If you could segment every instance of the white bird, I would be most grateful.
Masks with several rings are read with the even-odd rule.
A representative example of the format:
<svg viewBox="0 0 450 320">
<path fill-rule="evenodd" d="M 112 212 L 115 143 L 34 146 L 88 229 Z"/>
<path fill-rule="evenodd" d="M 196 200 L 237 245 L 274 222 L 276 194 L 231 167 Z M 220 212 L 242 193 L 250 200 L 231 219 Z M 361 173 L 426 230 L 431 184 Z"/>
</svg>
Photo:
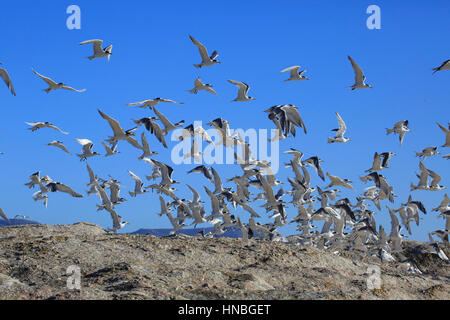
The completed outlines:
<svg viewBox="0 0 450 320">
<path fill-rule="evenodd" d="M 352 86 L 348 86 L 353 90 L 357 89 L 372 88 L 372 86 L 368 84 L 365 83 L 366 78 L 361 69 L 356 63 L 349 55 L 348 58 L 350 61 L 355 74 L 355 82 Z"/>
<path fill-rule="evenodd" d="M 34 122 L 32 123 L 28 122 L 24 122 L 27 124 L 31 126 L 31 128 L 27 128 L 33 132 L 39 129 L 44 128 L 49 128 L 54 129 L 64 134 L 68 134 L 68 132 L 65 132 L 61 130 L 50 122 Z"/>
<path fill-rule="evenodd" d="M 137 107 L 142 108 L 149 107 L 150 109 L 154 106 L 161 102 L 170 103 L 181 104 L 185 104 L 182 102 L 176 102 L 172 100 L 168 99 L 165 99 L 158 97 L 157 98 L 144 100 L 137 102 L 127 104 L 127 106 L 139 106 Z"/>
<path fill-rule="evenodd" d="M 331 182 L 326 188 L 326 189 L 331 187 L 334 186 L 343 186 L 350 189 L 354 189 L 352 188 L 354 187 L 349 184 L 353 182 L 347 179 L 342 179 L 336 176 L 331 175 L 327 172 L 326 174 L 331 181 Z"/>
<path fill-rule="evenodd" d="M 198 147 L 195 137 L 193 140 L 192 138 L 192 143 L 191 148 L 189 153 L 183 154 L 183 159 L 188 159 L 192 157 L 195 161 L 195 163 L 201 163 L 201 156 L 203 153 L 198 151 Z"/>
<path fill-rule="evenodd" d="M 104 147 L 106 152 L 105 157 L 106 157 L 120 153 L 120 152 L 116 150 L 118 142 L 119 141 L 112 142 L 114 143 L 110 146 L 109 146 L 103 141 L 102 140 L 102 144 Z"/>
<path fill-rule="evenodd" d="M 13 95 L 16 96 L 15 90 L 12 84 L 10 77 L 8 73 L 4 68 L 0 68 L 0 78 L 2 78 L 6 85 L 10 90 Z M 2 64 L 1 62 L 0 65 Z"/>
<path fill-rule="evenodd" d="M 212 90 L 213 85 L 209 84 L 204 84 L 199 76 L 194 82 L 194 88 L 188 91 L 191 93 L 197 94 L 199 92 L 197 91 L 203 90 L 207 91 L 215 95 L 217 95 L 216 90 L 215 92 L 213 88 Z"/>
<path fill-rule="evenodd" d="M 59 89 L 63 89 L 70 90 L 78 92 L 83 92 L 87 90 L 85 89 L 78 90 L 68 86 L 65 84 L 61 82 L 59 83 L 57 83 L 51 79 L 40 74 L 33 70 L 33 72 L 37 75 L 49 85 L 49 88 L 45 89 L 42 89 L 48 93 L 53 90 Z"/>
<path fill-rule="evenodd" d="M 426 157 L 431 157 L 435 155 L 440 154 L 439 150 L 438 152 L 437 150 L 437 146 L 434 146 L 425 148 L 420 152 L 416 152 L 416 156 L 418 157 L 422 157 L 423 160 Z"/>
<path fill-rule="evenodd" d="M 399 136 L 400 146 L 402 145 L 404 138 L 405 133 L 407 132 L 411 132 L 411 131 L 408 127 L 409 121 L 407 120 L 403 120 L 396 123 L 395 123 L 393 128 L 392 129 L 386 128 L 386 134 L 388 135 L 391 133 L 398 134 Z"/>
<path fill-rule="evenodd" d="M 144 190 L 143 187 L 143 183 L 141 179 L 139 177 L 129 170 L 128 171 L 128 172 L 135 182 L 135 187 L 133 192 L 131 191 L 129 192 L 130 196 L 134 197 L 138 194 L 142 194 L 148 192 L 148 190 Z"/>
<path fill-rule="evenodd" d="M 248 101 L 255 100 L 255 98 L 251 97 L 250 98 L 247 94 L 249 90 L 249 85 L 243 82 L 233 80 L 229 80 L 227 81 L 237 86 L 238 88 L 238 93 L 237 98 L 232 101 Z"/>
<path fill-rule="evenodd" d="M 82 145 L 82 154 L 78 154 L 76 155 L 80 157 L 80 162 L 81 160 L 85 160 L 89 157 L 92 157 L 100 154 L 96 152 L 93 152 L 92 149 L 94 145 L 91 140 L 87 139 L 82 139 L 76 138 L 75 140 L 80 144 Z"/>
<path fill-rule="evenodd" d="M 54 140 L 47 144 L 49 146 L 54 146 L 59 148 L 69 154 L 71 154 L 67 148 L 65 147 L 61 141 Z"/>
<path fill-rule="evenodd" d="M 195 68 L 200 68 L 206 66 L 211 66 L 218 63 L 222 63 L 221 62 L 215 59 L 218 57 L 218 53 L 215 49 L 211 55 L 210 57 L 205 46 L 199 42 L 194 38 L 190 35 L 189 36 L 189 37 L 193 43 L 198 48 L 202 61 L 200 64 L 194 64 Z"/>
<path fill-rule="evenodd" d="M 79 198 L 83 197 L 82 195 L 76 192 L 68 186 L 59 182 L 50 182 L 45 186 L 49 191 L 54 192 L 62 192 L 70 194 L 72 197 L 76 197 Z"/>
<path fill-rule="evenodd" d="M 158 154 L 158 152 L 152 152 L 149 145 L 144 132 L 143 131 L 141 135 L 141 139 L 143 154 L 137 158 L 140 160 L 141 160 L 148 157 L 151 157 Z"/>
<path fill-rule="evenodd" d="M 305 76 L 304 77 L 304 72 L 305 74 L 306 70 L 299 71 L 299 69 L 302 67 L 300 66 L 293 66 L 286 68 L 281 71 L 280 72 L 280 73 L 284 73 L 285 72 L 290 71 L 290 77 L 283 81 L 292 81 L 311 80 Z"/>
<path fill-rule="evenodd" d="M 344 143 L 352 140 L 349 138 L 345 138 L 344 135 L 347 129 L 345 123 L 341 117 L 337 112 L 335 112 L 338 122 L 339 127 L 338 129 L 334 129 L 331 131 L 336 131 L 335 137 L 333 138 L 328 137 L 328 143 Z"/>
<path fill-rule="evenodd" d="M 131 129 L 125 131 L 120 125 L 117 120 L 114 119 L 104 113 L 100 110 L 98 109 L 99 114 L 100 114 L 103 119 L 107 120 L 112 130 L 114 135 L 107 140 L 108 142 L 113 143 L 121 140 L 125 140 L 126 141 L 136 148 L 141 149 L 143 149 L 142 148 L 136 140 L 131 137 L 135 135 L 134 130 L 138 127 Z"/>
<path fill-rule="evenodd" d="M 450 59 L 445 61 L 440 65 L 441 66 L 431 69 L 434 70 L 433 74 L 437 72 L 437 71 L 446 70 L 450 70 Z"/>
<path fill-rule="evenodd" d="M 112 45 L 109 46 L 102 49 L 101 45 L 102 47 L 103 40 L 97 39 L 92 39 L 94 40 L 89 40 L 81 42 L 80 45 L 87 44 L 93 44 L 93 50 L 94 52 L 92 56 L 86 57 L 90 60 L 94 59 L 95 58 L 107 57 L 108 62 L 112 53 Z"/>
<path fill-rule="evenodd" d="M 171 122 L 161 113 L 154 107 L 153 106 L 153 110 L 157 116 L 164 126 L 164 130 L 162 132 L 163 135 L 167 135 L 167 133 L 175 129 L 184 125 L 185 121 L 183 120 L 180 121 L 174 124 Z"/>
</svg>

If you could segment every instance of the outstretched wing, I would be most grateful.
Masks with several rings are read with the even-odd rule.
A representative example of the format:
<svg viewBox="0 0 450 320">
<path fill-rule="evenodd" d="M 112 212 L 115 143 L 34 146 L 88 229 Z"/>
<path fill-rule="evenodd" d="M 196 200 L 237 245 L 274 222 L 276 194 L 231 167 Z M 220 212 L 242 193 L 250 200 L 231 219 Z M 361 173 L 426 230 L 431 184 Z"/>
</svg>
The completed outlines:
<svg viewBox="0 0 450 320">
<path fill-rule="evenodd" d="M 60 88 L 63 89 L 79 92 L 83 92 L 87 90 L 85 89 L 75 89 L 69 86 L 65 85 L 64 85 Z"/>
<path fill-rule="evenodd" d="M 10 89 L 12 94 L 15 96 L 16 94 L 13 86 L 9 75 L 5 69 L 1 68 L 0 69 L 0 76 L 3 80 L 8 88 Z"/>
<path fill-rule="evenodd" d="M 190 35 L 189 36 L 189 37 L 195 46 L 196 45 L 198 49 L 202 59 L 202 61 L 209 61 L 210 59 L 209 55 L 208 54 L 207 50 L 204 45 L 203 45 Z"/>
<path fill-rule="evenodd" d="M 355 84 L 361 84 L 364 82 L 365 78 L 365 77 L 361 69 L 356 63 L 349 55 L 348 58 L 350 61 L 355 74 Z"/>
<path fill-rule="evenodd" d="M 101 47 L 103 42 L 103 40 L 97 39 L 91 39 L 93 40 L 89 40 L 81 42 L 80 45 L 85 44 L 93 44 L 94 54 L 94 55 L 97 54 L 103 53 L 103 51 Z"/>
<path fill-rule="evenodd" d="M 56 82 L 51 79 L 40 74 L 34 70 L 32 71 L 37 75 L 43 80 L 51 87 L 56 86 L 57 84 Z"/>
</svg>

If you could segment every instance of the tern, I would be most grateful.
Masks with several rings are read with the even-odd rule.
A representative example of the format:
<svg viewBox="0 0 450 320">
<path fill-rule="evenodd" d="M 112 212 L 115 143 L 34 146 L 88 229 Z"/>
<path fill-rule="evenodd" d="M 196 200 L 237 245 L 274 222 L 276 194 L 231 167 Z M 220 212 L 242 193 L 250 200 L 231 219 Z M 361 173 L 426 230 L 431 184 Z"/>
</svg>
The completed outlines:
<svg viewBox="0 0 450 320">
<path fill-rule="evenodd" d="M 157 98 L 144 100 L 137 102 L 127 104 L 126 106 L 139 106 L 137 107 L 142 108 L 149 107 L 151 110 L 153 106 L 154 106 L 161 102 L 179 104 L 185 104 L 182 102 L 176 102 L 172 100 L 158 97 Z"/>
<path fill-rule="evenodd" d="M 137 194 L 142 194 L 148 192 L 148 190 L 144 190 L 143 187 L 143 183 L 142 181 L 139 177 L 129 170 L 128 171 L 128 172 L 135 182 L 135 187 L 133 192 L 131 191 L 129 191 L 130 196 L 135 197 L 136 197 Z"/>
<path fill-rule="evenodd" d="M 213 183 L 214 183 L 214 180 L 209 170 L 206 166 L 202 165 L 201 165 L 194 168 L 187 172 L 188 174 L 191 173 L 195 172 L 196 173 L 200 173 L 202 174 L 209 180 Z"/>
<path fill-rule="evenodd" d="M 349 55 L 348 58 L 350 60 L 355 76 L 355 82 L 352 86 L 348 86 L 353 90 L 357 89 L 372 88 L 372 86 L 368 84 L 365 83 L 366 78 L 361 69 L 356 63 Z"/>
<path fill-rule="evenodd" d="M 205 46 L 203 45 L 190 35 L 189 36 L 189 37 L 193 43 L 198 48 L 202 61 L 200 64 L 194 64 L 195 68 L 200 68 L 206 66 L 211 66 L 218 63 L 222 63 L 221 62 L 215 59 L 218 57 L 218 53 L 215 49 L 211 55 L 210 57 Z"/>
<path fill-rule="evenodd" d="M 64 134 L 68 134 L 68 132 L 65 132 L 61 130 L 50 122 L 34 122 L 32 123 L 28 122 L 24 122 L 27 124 L 31 126 L 31 128 L 27 128 L 33 132 L 39 129 L 44 128 L 50 128 L 58 131 Z"/>
<path fill-rule="evenodd" d="M 431 69 L 434 71 L 433 74 L 437 72 L 437 71 L 446 70 L 450 70 L 450 60 L 447 60 L 445 61 L 438 67 Z"/>
<path fill-rule="evenodd" d="M 167 133 L 175 129 L 184 125 L 185 121 L 183 120 L 180 121 L 174 124 L 171 122 L 161 113 L 154 107 L 153 106 L 153 110 L 158 118 L 162 123 L 164 125 L 164 129 L 162 132 L 163 135 L 167 135 Z"/>
<path fill-rule="evenodd" d="M 54 140 L 47 144 L 49 146 L 54 146 L 59 148 L 69 154 L 71 154 L 69 150 L 65 147 L 61 141 Z"/>
<path fill-rule="evenodd" d="M 15 90 L 12 84 L 12 82 L 8 73 L 4 68 L 0 68 L 0 77 L 2 78 L 6 85 L 9 90 L 10 88 L 11 93 L 15 96 L 16 96 Z M 0 65 L 2 64 L 1 62 Z"/>
<path fill-rule="evenodd" d="M 164 132 L 156 121 L 154 121 L 158 119 L 155 117 L 145 117 L 147 118 L 142 118 L 138 120 L 134 119 L 132 120 L 139 126 L 143 124 L 144 124 L 145 128 L 152 133 L 153 133 L 160 143 L 166 148 L 167 148 L 167 146 L 164 135 Z"/>
<path fill-rule="evenodd" d="M 386 134 L 388 135 L 392 133 L 398 134 L 399 136 L 400 146 L 402 145 L 404 138 L 405 133 L 407 132 L 411 132 L 411 131 L 408 127 L 409 121 L 407 120 L 403 120 L 398 122 L 397 122 L 392 129 L 386 128 Z"/>
<path fill-rule="evenodd" d="M 212 90 L 213 85 L 209 84 L 204 84 L 199 76 L 194 82 L 194 88 L 188 91 L 191 93 L 197 94 L 199 90 L 204 90 L 211 93 L 215 95 L 217 95 L 216 91 L 213 88 Z"/>
<path fill-rule="evenodd" d="M 428 147 L 423 149 L 422 152 L 416 152 L 416 156 L 419 157 L 421 157 L 423 159 L 426 157 L 431 157 L 435 155 L 439 154 L 441 153 L 437 151 L 437 146 L 432 146 L 434 147 Z"/>
<path fill-rule="evenodd" d="M 325 188 L 327 189 L 333 186 L 343 186 L 349 189 L 353 189 L 353 186 L 349 184 L 353 182 L 347 179 L 342 179 L 336 176 L 331 175 L 327 172 L 326 174 L 331 181 L 331 183 Z"/>
<path fill-rule="evenodd" d="M 59 83 L 57 83 L 51 79 L 40 74 L 33 70 L 33 72 L 37 75 L 49 85 L 49 88 L 45 89 L 42 90 L 45 91 L 48 93 L 51 91 L 59 89 L 64 89 L 79 92 L 83 92 L 87 90 L 85 89 L 78 90 L 68 86 L 65 84 L 61 82 Z"/>
<path fill-rule="evenodd" d="M 397 155 L 394 153 L 390 152 L 386 152 L 379 154 L 375 152 L 373 160 L 373 163 L 371 168 L 364 171 L 367 172 L 376 171 L 380 171 L 386 168 L 388 168 L 388 164 L 392 156 Z M 383 160 L 380 159 L 383 158 Z"/>
<path fill-rule="evenodd" d="M 280 72 L 280 73 L 284 73 L 285 72 L 290 71 L 290 77 L 283 81 L 292 81 L 311 80 L 305 76 L 304 77 L 304 72 L 305 74 L 306 70 L 299 71 L 301 67 L 302 66 L 292 66 L 287 68 L 286 68 L 281 71 Z"/>
<path fill-rule="evenodd" d="M 439 123 L 437 121 L 437 124 L 441 130 L 445 133 L 446 138 L 445 139 L 445 144 L 440 147 L 450 147 L 450 123 L 448 124 L 448 128 L 446 128 Z"/>
<path fill-rule="evenodd" d="M 151 151 L 147 140 L 144 132 L 142 132 L 141 137 L 142 146 L 143 154 L 137 158 L 140 160 L 141 160 L 148 157 L 151 157 L 158 154 L 158 152 L 155 152 Z"/>
<path fill-rule="evenodd" d="M 80 161 L 85 160 L 89 157 L 92 157 L 100 154 L 96 152 L 93 152 L 92 149 L 94 145 L 91 140 L 87 139 L 82 139 L 76 138 L 75 140 L 82 145 L 82 154 L 77 154 L 78 157 L 80 157 Z"/>
<path fill-rule="evenodd" d="M 254 100 L 256 99 L 252 97 L 249 97 L 247 94 L 250 88 L 249 85 L 243 82 L 232 80 L 227 80 L 228 82 L 237 86 L 238 88 L 238 93 L 237 97 L 233 100 L 231 101 L 244 101 L 242 102 Z"/>
<path fill-rule="evenodd" d="M 131 137 L 135 135 L 134 131 L 137 127 L 135 128 L 124 131 L 124 130 L 117 121 L 104 113 L 100 110 L 98 109 L 99 114 L 100 114 L 103 119 L 107 120 L 110 126 L 113 131 L 114 136 L 109 138 L 107 141 L 111 143 L 114 143 L 121 140 L 125 140 L 126 141 L 136 148 L 141 149 L 143 149 L 142 148 L 136 140 Z"/>
<path fill-rule="evenodd" d="M 197 136 L 195 135 L 200 135 L 202 139 L 203 140 L 209 143 L 213 143 L 213 142 L 211 138 L 207 132 L 202 126 L 198 126 L 194 128 L 193 124 L 191 124 L 183 129 L 182 131 L 182 135 L 178 137 L 178 140 L 183 140 L 186 138 L 191 138 Z"/>
<path fill-rule="evenodd" d="M 197 163 L 201 163 L 202 157 L 201 159 L 202 152 L 198 151 L 198 146 L 195 138 L 194 140 L 193 138 L 191 148 L 189 153 L 187 153 L 183 154 L 183 159 L 195 158 L 194 159 L 196 164 Z"/>
<path fill-rule="evenodd" d="M 335 113 L 338 121 L 339 127 L 338 129 L 332 129 L 332 131 L 336 131 L 335 137 L 333 138 L 328 137 L 328 143 L 344 143 L 352 140 L 349 138 L 345 138 L 344 135 L 347 129 L 345 123 L 341 117 L 336 111 Z"/>
<path fill-rule="evenodd" d="M 89 40 L 81 42 L 80 45 L 87 44 L 93 44 L 93 48 L 94 52 L 92 56 L 86 57 L 90 60 L 94 59 L 95 58 L 107 57 L 108 62 L 112 53 L 112 45 L 109 46 L 102 49 L 101 45 L 102 47 L 103 40 L 97 39 L 92 39 L 94 40 Z"/>
<path fill-rule="evenodd" d="M 110 146 L 109 146 L 103 141 L 102 140 L 102 144 L 104 147 L 106 152 L 105 157 L 111 156 L 116 154 L 120 153 L 120 152 L 116 150 L 118 142 L 119 141 L 112 142 L 114 143 Z"/>
</svg>

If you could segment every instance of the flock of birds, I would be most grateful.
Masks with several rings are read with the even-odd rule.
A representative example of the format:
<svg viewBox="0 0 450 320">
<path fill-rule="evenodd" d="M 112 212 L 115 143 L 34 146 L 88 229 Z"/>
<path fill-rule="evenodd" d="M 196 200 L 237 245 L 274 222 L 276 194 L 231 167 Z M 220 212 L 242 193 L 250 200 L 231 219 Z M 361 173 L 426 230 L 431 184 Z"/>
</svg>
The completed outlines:
<svg viewBox="0 0 450 320">
<path fill-rule="evenodd" d="M 99 116 L 108 122 L 113 134 L 102 142 L 105 152 L 104 156 L 113 156 L 119 153 L 117 149 L 119 141 L 125 141 L 141 152 L 138 158 L 152 166 L 152 174 L 146 177 L 147 181 L 161 180 L 145 187 L 141 178 L 132 172 L 127 171 L 136 184 L 129 195 L 135 197 L 156 190 L 159 196 L 160 204 L 159 216 L 167 216 L 173 228 L 172 234 L 189 225 L 208 223 L 214 226 L 214 231 L 203 237 L 222 235 L 230 228 L 235 230 L 240 229 L 245 244 L 250 237 L 274 241 L 286 241 L 276 228 L 295 222 L 300 233 L 294 237 L 299 243 L 337 250 L 350 249 L 363 251 L 370 255 L 377 255 L 383 260 L 395 260 L 390 253 L 402 251 L 402 227 L 411 234 L 410 222 L 419 225 L 421 213 L 426 215 L 427 211 L 422 202 L 411 197 L 396 210 L 386 205 L 391 218 L 391 230 L 388 236 L 381 225 L 377 228 L 374 211 L 369 209 L 369 200 L 378 210 L 382 210 L 381 201 L 394 202 L 394 188 L 380 172 L 387 169 L 395 152 L 374 153 L 372 167 L 366 170 L 367 175 L 360 177 L 363 182 L 371 182 L 375 185 L 369 187 L 352 202 L 347 198 L 338 198 L 341 191 L 337 187 L 353 189 L 352 181 L 324 172 L 321 166 L 322 159 L 315 155 L 305 160 L 302 152 L 293 148 L 284 152 L 293 158 L 284 166 L 292 171 L 293 175 L 287 179 L 291 190 L 285 191 L 283 187 L 275 188 L 282 184 L 276 177 L 268 161 L 253 158 L 248 143 L 236 132 L 231 132 L 228 120 L 218 118 L 208 123 L 220 135 L 220 141 L 213 141 L 204 128 L 191 124 L 186 126 L 183 120 L 173 123 L 155 108 L 160 103 L 183 103 L 159 97 L 127 104 L 127 106 L 152 109 L 156 115 L 133 120 L 135 126 L 127 131 L 112 117 L 98 109 Z M 152 158 L 159 153 L 151 150 L 144 130 L 138 142 L 136 131 L 141 125 L 156 138 L 164 148 L 168 148 L 165 138 L 169 132 L 178 128 L 182 129 L 179 140 L 191 140 L 191 151 L 182 157 L 202 161 L 195 137 L 218 147 L 231 147 L 240 146 L 241 153 L 234 152 L 234 156 L 243 173 L 227 179 L 234 187 L 223 187 L 222 178 L 212 166 L 199 165 L 187 172 L 202 175 L 210 185 L 203 187 L 210 202 L 210 210 L 205 206 L 197 189 L 187 184 L 193 199 L 178 198 L 175 185 L 181 182 L 174 180 L 174 170 L 170 165 Z M 87 195 L 96 194 L 102 203 L 97 205 L 97 211 L 106 210 L 111 216 L 113 233 L 128 224 L 117 212 L 117 207 L 127 199 L 120 196 L 120 181 L 111 177 L 104 179 L 96 175 L 90 166 L 86 163 L 89 178 Z M 277 133 L 270 141 L 287 139 L 290 135 L 296 136 L 296 127 L 307 133 L 306 127 L 295 105 L 274 105 L 265 111 L 275 125 Z M 42 201 L 46 207 L 50 192 L 63 192 L 78 198 L 83 196 L 68 186 L 36 171 L 25 185 L 31 188 L 38 187 L 38 191 L 33 194 L 34 201 Z M 446 188 L 440 184 L 441 176 L 424 166 L 423 159 L 440 154 L 437 146 L 426 148 L 415 155 L 421 158 L 417 185 L 411 184 L 411 190 L 439 191 Z M 431 251 L 448 260 L 437 244 L 436 237 L 447 243 L 450 226 L 450 200 L 446 193 L 441 203 L 433 210 L 445 219 L 445 228 L 429 233 Z M 201 57 L 201 62 L 193 65 L 197 68 L 212 66 L 219 63 L 217 50 L 209 55 L 206 47 L 189 35 L 193 44 L 197 47 Z M 355 83 L 348 87 L 353 90 L 371 88 L 362 70 L 352 58 L 348 56 L 355 75 Z M 102 48 L 102 40 L 94 39 L 79 44 L 93 44 L 93 54 L 89 59 L 106 57 L 109 61 L 112 54 L 112 45 Z M 345 136 L 346 126 L 341 116 L 336 112 L 338 128 L 332 130 L 336 134 L 328 139 L 328 143 L 345 143 L 352 140 Z M 94 148 L 93 142 L 85 138 L 76 138 L 81 147 L 80 161 L 100 155 Z M 256 99 L 249 96 L 249 85 L 241 81 L 227 80 L 238 88 L 237 96 L 233 101 L 247 102 Z M 410 132 L 408 120 L 403 120 L 394 124 L 393 128 L 386 129 L 386 134 L 396 134 L 402 146 L 406 132 Z M 59 89 L 84 92 L 64 84 L 32 71 L 50 87 L 44 89 L 47 93 Z M 281 73 L 290 72 L 287 81 L 309 80 L 299 65 L 282 69 Z M 216 95 L 212 85 L 203 83 L 202 79 L 197 77 L 190 92 L 195 94 L 202 90 Z M 53 129 L 63 134 L 68 134 L 49 122 L 28 123 L 32 132 L 45 128 Z M 256 221 L 260 216 L 254 204 L 259 200 L 272 222 L 263 224 Z M 240 207 L 251 215 L 246 224 L 230 210 L 230 204 L 235 210 Z M 0 75 L 12 94 L 16 94 L 7 70 L 0 68 Z M 446 126 L 436 123 L 445 135 L 445 144 L 440 148 L 450 148 L 450 123 Z M 311 169 L 324 183 L 327 177 L 330 183 L 324 187 L 311 185 Z M 289 222 L 285 211 L 288 206 L 294 206 L 299 214 Z M 72 155 L 60 140 L 54 140 L 47 144 Z M 438 66 L 433 71 L 450 70 L 450 59 Z M 314 221 L 324 221 L 320 231 L 313 225 Z M 8 220 L 1 208 L 0 215 Z M 450 160 L 450 153 L 442 157 Z"/>
</svg>

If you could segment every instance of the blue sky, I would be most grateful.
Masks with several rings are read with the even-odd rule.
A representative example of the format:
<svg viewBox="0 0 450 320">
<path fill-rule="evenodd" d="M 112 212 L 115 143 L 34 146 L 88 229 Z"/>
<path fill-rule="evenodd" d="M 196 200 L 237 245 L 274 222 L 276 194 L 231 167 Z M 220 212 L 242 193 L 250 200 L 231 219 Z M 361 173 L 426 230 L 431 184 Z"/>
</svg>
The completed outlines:
<svg viewBox="0 0 450 320">
<path fill-rule="evenodd" d="M 408 198 L 410 182 L 416 183 L 419 161 L 414 152 L 429 146 L 441 146 L 445 136 L 434 122 L 445 124 L 450 120 L 448 102 L 450 71 L 443 71 L 432 75 L 431 69 L 450 58 L 450 44 L 448 40 L 448 1 L 419 2 L 403 1 L 319 1 L 179 2 L 133 1 L 120 3 L 100 1 L 47 1 L 39 3 L 3 3 L 0 29 L 3 44 L 0 58 L 11 77 L 17 93 L 15 98 L 1 84 L 2 124 L 0 128 L 0 144 L 2 169 L 0 191 L 3 195 L 1 206 L 10 217 L 20 212 L 43 223 L 64 224 L 86 221 L 106 227 L 112 226 L 109 214 L 95 211 L 99 199 L 94 195 L 78 199 L 59 193 L 51 193 L 47 210 L 31 198 L 33 191 L 24 186 L 30 175 L 38 170 L 84 194 L 88 177 L 85 164 L 55 148 L 45 145 L 52 140 L 62 140 L 74 154 L 82 150 L 74 138 L 90 138 L 98 152 L 105 152 L 100 142 L 112 133 L 109 126 L 97 113 L 98 108 L 116 119 L 127 129 L 133 126 L 131 119 L 154 115 L 151 110 L 126 107 L 126 103 L 157 97 L 162 97 L 182 101 L 184 105 L 160 104 L 158 110 L 174 122 L 184 119 L 187 124 L 197 120 L 206 123 L 218 117 L 229 120 L 231 128 L 259 129 L 275 127 L 263 111 L 276 104 L 296 104 L 308 130 L 307 136 L 301 133 L 280 142 L 280 152 L 292 147 L 303 151 L 306 157 L 317 155 L 322 158 L 324 171 L 354 181 L 355 191 L 342 191 L 352 200 L 368 186 L 358 180 L 371 165 L 374 152 L 392 151 L 398 154 L 383 172 L 399 197 L 394 204 L 382 202 L 396 208 Z M 121 141 L 118 156 L 93 158 L 88 162 L 99 176 L 106 177 L 110 174 L 126 186 L 121 192 L 130 200 L 117 207 L 117 212 L 132 223 L 122 230 L 128 232 L 141 228 L 170 227 L 168 219 L 158 217 L 159 201 L 156 193 L 130 198 L 127 193 L 134 185 L 127 169 L 144 178 L 151 168 L 136 157 L 141 153 Z M 426 240 L 428 232 L 443 228 L 445 222 L 430 211 L 439 204 L 445 192 L 413 191 L 413 198 L 423 201 L 429 212 L 417 227 L 412 223 L 413 239 Z M 192 197 L 184 183 L 200 188 L 212 185 L 199 175 L 185 173 L 195 165 L 174 166 L 180 197 Z M 189 33 L 211 50 L 218 49 L 221 64 L 197 70 L 192 64 L 201 62 L 198 51 L 188 38 Z M 105 46 L 113 43 L 113 54 L 109 62 L 104 59 L 87 60 L 92 47 L 77 45 L 83 40 L 102 38 Z M 353 84 L 353 72 L 346 55 L 351 56 L 360 65 L 373 89 L 352 91 L 346 87 Z M 337 125 L 335 111 L 340 113 L 348 127 L 347 136 L 354 140 L 345 144 L 327 145 L 327 138 Z M 81 93 L 60 90 L 45 94 L 46 84 L 32 73 L 32 68 L 53 79 L 88 91 Z M 385 129 L 404 119 L 409 119 L 411 131 L 400 148 L 395 136 L 386 136 Z M 256 100 L 244 103 L 232 102 L 237 90 L 226 79 L 242 80 L 252 86 L 249 92 Z M 439 156 L 425 160 L 426 166 L 442 175 L 444 186 L 450 181 L 449 162 Z M 278 72 L 291 65 L 302 65 L 311 81 L 283 82 L 287 75 Z M 66 7 L 76 3 L 81 9 L 81 30 L 68 30 Z M 366 8 L 373 3 L 381 8 L 381 30 L 368 30 Z M 197 76 L 214 86 L 220 97 L 203 92 L 193 95 L 188 92 Z M 50 121 L 71 134 L 66 136 L 50 129 L 31 132 L 25 122 Z M 171 141 L 165 151 L 155 138 L 147 134 L 152 149 L 160 152 L 156 159 L 170 164 Z M 241 172 L 240 166 L 215 165 L 224 180 Z M 390 231 L 390 215 L 384 209 L 376 214 L 377 221 Z M 286 183 L 291 171 L 282 168 L 277 178 Z M 313 185 L 325 186 L 330 181 L 321 182 L 312 171 Z M 294 225 L 279 229 L 288 235 L 296 229 Z M 288 208 L 288 218 L 296 216 L 296 208 Z M 248 214 L 239 210 L 236 214 L 247 220 Z M 200 192 L 204 200 L 209 201 L 205 192 Z M 280 163 L 290 158 L 283 154 Z M 443 155 L 450 152 L 441 148 Z"/>
</svg>

